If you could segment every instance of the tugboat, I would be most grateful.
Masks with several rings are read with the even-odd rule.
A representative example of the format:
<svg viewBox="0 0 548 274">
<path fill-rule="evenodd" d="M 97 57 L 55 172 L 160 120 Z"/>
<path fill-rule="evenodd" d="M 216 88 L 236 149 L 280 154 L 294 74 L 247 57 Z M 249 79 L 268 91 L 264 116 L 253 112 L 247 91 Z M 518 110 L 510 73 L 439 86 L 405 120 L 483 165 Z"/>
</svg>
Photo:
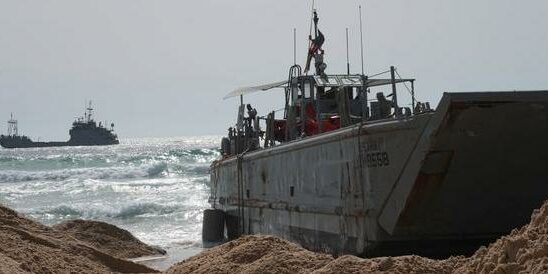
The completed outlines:
<svg viewBox="0 0 548 274">
<path fill-rule="evenodd" d="M 89 101 L 89 106 L 87 107 L 83 117 L 79 117 L 73 122 L 72 127 L 69 132 L 70 136 L 69 140 L 65 142 L 35 142 L 26 136 L 18 134 L 18 122 L 14 119 L 12 114 L 8 123 L 8 130 L 7 135 L 0 135 L 0 145 L 5 148 L 19 148 L 42 147 L 71 146 L 84 146 L 107 145 L 111 145 L 120 144 L 117 136 L 114 132 L 114 124 L 111 123 L 110 128 L 106 128 L 101 122 L 97 123 L 92 117 L 93 107 Z"/>
<path fill-rule="evenodd" d="M 362 74 L 327 74 L 324 60 L 323 35 L 318 29 L 318 17 L 314 10 L 314 37 L 311 41 L 304 73 L 299 65 L 290 66 L 288 80 L 265 85 L 237 89 L 226 96 L 240 96 L 236 123 L 221 142 L 221 157 L 210 166 L 210 203 L 212 207 L 204 212 L 203 241 L 220 241 L 246 234 L 273 234 L 298 243 L 309 249 L 337 254 L 353 254 L 366 257 L 411 254 L 440 257 L 456 254 L 467 254 L 528 222 L 532 210 L 539 207 L 548 195 L 548 91 L 531 91 L 444 93 L 436 109 L 414 99 L 414 79 L 401 79 L 395 67 L 389 69 L 390 78 L 381 79 Z M 285 89 L 285 105 L 282 118 L 275 118 L 275 111 L 260 117 L 252 106 L 243 104 L 244 94 L 278 87 Z M 397 88 L 409 84 L 412 98 L 410 107 L 402 107 Z M 379 87 L 392 92 L 387 97 L 381 92 L 369 96 L 373 89 Z M 311 58 L 315 61 L 315 75 L 306 75 Z"/>
</svg>

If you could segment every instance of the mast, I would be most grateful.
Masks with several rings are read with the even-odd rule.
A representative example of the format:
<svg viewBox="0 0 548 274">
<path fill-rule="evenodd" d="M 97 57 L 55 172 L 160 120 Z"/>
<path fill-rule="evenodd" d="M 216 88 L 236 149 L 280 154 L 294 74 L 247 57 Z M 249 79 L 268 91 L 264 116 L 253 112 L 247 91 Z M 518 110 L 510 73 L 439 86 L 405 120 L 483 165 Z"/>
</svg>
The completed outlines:
<svg viewBox="0 0 548 274">
<path fill-rule="evenodd" d="M 10 116 L 10 120 L 8 120 L 8 133 L 7 131 L 8 136 L 18 136 L 18 122 L 13 117 L 13 113 L 11 113 Z"/>
<path fill-rule="evenodd" d="M 397 98 L 397 94 L 395 76 L 395 68 L 396 67 L 392 66 L 390 68 L 391 77 L 392 95 L 392 101 L 395 113 L 395 117 L 398 118 L 401 116 L 399 109 Z"/>
<path fill-rule="evenodd" d="M 92 102 L 90 99 L 88 107 L 85 109 L 87 110 L 86 115 L 87 115 L 86 118 L 86 122 L 88 122 L 92 121 L 92 113 L 93 109 L 92 106 Z"/>
<path fill-rule="evenodd" d="M 304 69 L 305 75 L 309 71 L 312 59 L 314 59 L 316 75 L 319 75 L 326 78 L 325 71 L 327 66 L 323 60 L 324 58 L 324 51 L 322 48 L 322 46 L 325 41 L 325 37 L 318 28 L 318 23 L 319 19 L 316 11 L 314 8 L 313 12 L 313 16 L 312 21 L 314 25 L 314 37 L 310 33 L 309 38 L 310 44 L 308 51 L 306 64 Z"/>
<path fill-rule="evenodd" d="M 348 32 L 348 28 L 346 28 L 346 51 L 347 67 L 347 74 L 350 75 L 350 71 L 349 54 L 349 47 Z M 363 72 L 362 73 L 363 75 Z"/>
<path fill-rule="evenodd" d="M 359 5 L 359 11 L 360 33 L 360 45 L 361 67 L 361 72 L 362 78 L 366 83 L 367 77 L 364 73 L 364 66 L 363 45 L 363 34 L 361 5 Z M 367 98 L 368 89 L 367 88 L 362 86 L 360 90 L 361 94 L 362 94 L 361 98 L 362 112 L 362 121 L 366 121 L 368 118 L 368 112 L 369 114 L 367 103 L 368 99 Z"/>
<path fill-rule="evenodd" d="M 317 15 L 317 12 L 314 8 L 313 12 L 313 16 L 314 30 L 314 38 L 315 40 L 318 36 L 318 28 L 317 26 L 319 19 Z"/>
<path fill-rule="evenodd" d="M 294 65 L 298 64 L 297 63 L 296 58 L 296 28 L 293 28 L 293 49 Z"/>
<path fill-rule="evenodd" d="M 361 54 L 361 74 L 364 75 L 364 64 L 363 41 L 362 21 L 362 19 L 361 4 L 359 7 L 360 31 L 360 36 Z"/>
<path fill-rule="evenodd" d="M 311 36 L 313 24 L 313 19 L 315 10 L 314 6 L 315 8 L 315 0 L 312 1 L 311 12 L 311 17 L 309 31 L 309 36 Z M 309 41 L 308 45 L 310 48 L 312 41 L 309 37 L 308 43 Z"/>
</svg>

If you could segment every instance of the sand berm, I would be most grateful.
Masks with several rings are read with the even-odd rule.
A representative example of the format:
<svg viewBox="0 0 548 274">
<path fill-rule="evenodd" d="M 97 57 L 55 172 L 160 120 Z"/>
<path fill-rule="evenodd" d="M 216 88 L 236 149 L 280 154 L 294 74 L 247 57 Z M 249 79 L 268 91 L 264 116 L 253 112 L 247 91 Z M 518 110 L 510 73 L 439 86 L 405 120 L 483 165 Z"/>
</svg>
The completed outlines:
<svg viewBox="0 0 548 274">
<path fill-rule="evenodd" d="M 548 273 L 548 200 L 541 208 L 534 211 L 530 223 L 512 231 L 509 235 L 502 237 L 487 247 L 482 247 L 471 257 L 456 256 L 443 260 L 435 260 L 416 256 L 384 257 L 365 259 L 347 255 L 335 258 L 330 255 L 312 252 L 302 248 L 298 245 L 273 236 L 259 235 L 247 236 L 207 250 L 195 256 L 178 263 L 167 270 L 165 273 L 359 273 Z M 126 231 L 105 223 L 88 221 L 72 221 L 52 227 L 45 226 L 26 218 L 7 208 L 0 206 L 0 273 L 106 273 L 110 272 L 137 273 L 149 273 L 157 271 L 123 259 L 132 257 L 162 253 L 162 250 L 145 245 Z"/>
<path fill-rule="evenodd" d="M 145 266 L 122 259 L 127 254 L 141 256 L 161 253 L 161 250 L 149 247 L 132 236 L 129 232 L 104 223 L 87 221 L 71 221 L 52 228 L 26 218 L 11 209 L 0 206 L 0 273 L 105 273 L 110 272 L 133 273 L 145 273 L 158 272 Z M 88 233 L 79 233 L 81 229 L 86 229 Z M 132 253 L 127 253 L 124 249 L 133 249 Z M 113 235 L 120 236 L 119 240 L 114 240 Z M 115 244 L 119 245 L 118 249 L 112 248 Z"/>
</svg>

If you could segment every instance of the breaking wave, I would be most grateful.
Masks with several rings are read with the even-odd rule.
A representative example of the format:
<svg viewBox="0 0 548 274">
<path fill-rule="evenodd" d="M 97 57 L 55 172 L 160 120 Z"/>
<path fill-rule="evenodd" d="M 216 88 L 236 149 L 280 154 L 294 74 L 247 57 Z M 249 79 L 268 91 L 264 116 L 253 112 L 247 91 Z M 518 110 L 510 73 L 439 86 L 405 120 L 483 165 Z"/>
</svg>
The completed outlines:
<svg viewBox="0 0 548 274">
<path fill-rule="evenodd" d="M 0 171 L 0 182 L 21 182 L 42 180 L 53 181 L 58 181 L 70 179 L 118 179 L 116 180 L 126 179 L 159 177 L 164 175 L 168 169 L 167 163 L 163 162 L 157 163 L 135 167 L 116 167 L 94 168 L 63 169 L 59 170 L 39 171 L 26 171 L 12 170 Z"/>
<path fill-rule="evenodd" d="M 144 215 L 155 216 L 167 215 L 178 211 L 179 207 L 177 206 L 167 206 L 154 203 L 142 203 L 138 204 L 133 204 L 124 206 L 120 208 L 110 208 L 106 207 L 98 208 L 84 208 L 86 209 L 72 207 L 67 205 L 62 205 L 46 210 L 40 210 L 36 212 L 28 212 L 29 214 L 37 216 L 46 215 L 53 215 L 52 218 L 71 219 L 75 218 L 96 219 L 124 219 L 133 218 Z"/>
</svg>

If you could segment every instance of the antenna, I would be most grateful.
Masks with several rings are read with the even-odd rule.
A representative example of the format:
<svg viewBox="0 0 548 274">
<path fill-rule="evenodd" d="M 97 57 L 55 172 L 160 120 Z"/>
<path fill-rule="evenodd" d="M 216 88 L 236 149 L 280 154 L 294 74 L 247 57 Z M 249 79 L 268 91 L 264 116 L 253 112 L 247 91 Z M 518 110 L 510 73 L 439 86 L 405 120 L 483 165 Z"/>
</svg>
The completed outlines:
<svg viewBox="0 0 548 274">
<path fill-rule="evenodd" d="M 294 65 L 296 65 L 297 64 L 296 59 L 296 28 L 293 28 L 293 49 L 294 61 Z"/>
<path fill-rule="evenodd" d="M 349 54 L 349 45 L 348 32 L 348 28 L 346 28 L 346 49 L 347 65 L 347 74 L 350 75 L 350 71 Z"/>
<path fill-rule="evenodd" d="M 360 36 L 361 54 L 361 74 L 364 75 L 364 64 L 363 43 L 363 39 L 362 22 L 362 18 L 361 5 L 359 5 L 359 10 L 360 28 Z"/>
</svg>

